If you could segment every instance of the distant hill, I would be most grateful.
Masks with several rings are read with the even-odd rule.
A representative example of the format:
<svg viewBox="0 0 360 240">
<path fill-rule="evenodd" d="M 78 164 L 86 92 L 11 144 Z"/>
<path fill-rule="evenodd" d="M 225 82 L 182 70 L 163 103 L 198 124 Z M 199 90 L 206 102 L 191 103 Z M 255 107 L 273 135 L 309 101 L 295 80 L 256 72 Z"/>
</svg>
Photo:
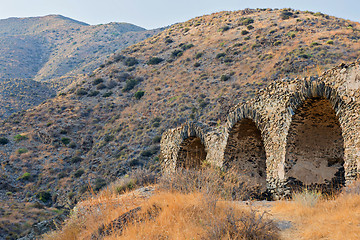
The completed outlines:
<svg viewBox="0 0 360 240">
<path fill-rule="evenodd" d="M 105 61 L 109 55 L 137 42 L 141 41 L 159 32 L 161 30 L 149 30 L 127 23 L 111 23 L 92 26 L 75 20 L 58 15 L 50 15 L 43 17 L 19 18 L 12 18 L 0 20 L 0 79 L 17 79 L 32 80 L 44 82 L 49 82 L 49 88 L 52 91 L 61 89 L 69 84 L 80 75 L 89 73 Z M 19 106 L 23 106 L 20 110 L 25 109 L 29 106 L 35 106 L 36 102 L 26 102 L 20 99 L 15 100 Z M 0 103 L 0 118 L 3 118 L 14 112 L 2 110 L 3 102 Z M 0 87 L 0 95 L 2 90 Z"/>
<path fill-rule="evenodd" d="M 34 204 L 42 198 L 50 206 L 69 207 L 91 188 L 95 191 L 135 168 L 144 167 L 154 170 L 158 168 L 160 136 L 166 129 L 178 126 L 188 120 L 201 121 L 215 127 L 225 122 L 229 109 L 236 104 L 256 97 L 256 91 L 266 87 L 275 80 L 316 75 L 341 63 L 354 61 L 360 56 L 360 24 L 319 13 L 305 12 L 288 9 L 277 10 L 267 9 L 247 10 L 216 13 L 199 17 L 172 26 L 158 34 L 112 55 L 106 62 L 102 62 L 92 74 L 80 77 L 54 98 L 49 100 L 30 110 L 15 114 L 0 125 L 0 137 L 8 139 L 9 143 L 0 146 L 0 159 L 3 169 L 3 189 L 0 194 L 5 209 L 8 204 L 17 202 L 19 206 L 18 216 L 24 211 L 23 202 Z M 20 225 L 34 221 L 36 217 L 28 215 Z M 76 40 L 76 44 L 80 44 L 82 40 Z"/>
</svg>

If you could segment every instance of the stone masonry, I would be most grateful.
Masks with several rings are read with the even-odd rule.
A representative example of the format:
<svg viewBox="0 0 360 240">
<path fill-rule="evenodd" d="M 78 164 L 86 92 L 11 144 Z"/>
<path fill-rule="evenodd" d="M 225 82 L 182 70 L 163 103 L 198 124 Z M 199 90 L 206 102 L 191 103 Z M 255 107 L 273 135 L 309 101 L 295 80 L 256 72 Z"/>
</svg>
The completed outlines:
<svg viewBox="0 0 360 240">
<path fill-rule="evenodd" d="M 188 122 L 177 128 L 168 130 L 163 134 L 161 142 L 161 151 L 163 168 L 165 172 L 171 172 L 180 167 L 187 168 L 197 168 L 204 162 L 224 169 L 233 168 L 245 175 L 251 182 L 255 182 L 275 195 L 283 195 L 289 192 L 290 188 L 298 186 L 332 186 L 339 187 L 349 183 L 358 177 L 360 165 L 360 61 L 347 65 L 343 64 L 328 71 L 318 78 L 311 78 L 288 80 L 277 80 L 256 94 L 256 98 L 232 108 L 224 125 L 216 128 L 211 128 L 201 123 Z"/>
</svg>

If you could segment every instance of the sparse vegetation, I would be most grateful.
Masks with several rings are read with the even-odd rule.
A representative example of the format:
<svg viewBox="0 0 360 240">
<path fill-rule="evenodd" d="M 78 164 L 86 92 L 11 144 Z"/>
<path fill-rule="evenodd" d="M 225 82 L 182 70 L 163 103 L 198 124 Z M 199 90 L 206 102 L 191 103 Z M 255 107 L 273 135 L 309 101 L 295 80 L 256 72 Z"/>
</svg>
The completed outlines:
<svg viewBox="0 0 360 240">
<path fill-rule="evenodd" d="M 102 78 L 98 78 L 93 81 L 93 85 L 97 85 L 103 82 L 104 80 Z"/>
<path fill-rule="evenodd" d="M 152 58 L 151 57 L 147 63 L 147 64 L 151 65 L 155 65 L 160 63 L 164 61 L 164 59 L 157 57 L 153 57 Z"/>
<path fill-rule="evenodd" d="M 50 201 L 52 196 L 50 192 L 48 191 L 41 191 L 37 193 L 36 196 L 39 200 L 45 203 Z"/>
<path fill-rule="evenodd" d="M 79 169 L 74 173 L 74 177 L 77 178 L 81 177 L 85 172 L 83 169 Z"/>
<path fill-rule="evenodd" d="M 108 91 L 107 93 L 106 91 L 103 95 L 104 98 L 110 97 L 113 93 L 112 91 Z"/>
<path fill-rule="evenodd" d="M 250 32 L 246 30 L 242 30 L 241 33 L 241 35 L 246 35 Z"/>
<path fill-rule="evenodd" d="M 230 79 L 230 76 L 228 75 L 222 75 L 220 79 L 222 81 L 226 81 Z"/>
<path fill-rule="evenodd" d="M 280 17 L 284 20 L 291 18 L 293 15 L 293 13 L 287 10 L 283 10 L 280 15 Z"/>
<path fill-rule="evenodd" d="M 195 55 L 195 59 L 199 59 L 203 56 L 203 52 L 200 52 Z"/>
<path fill-rule="evenodd" d="M 133 89 L 139 82 L 137 79 L 129 79 L 125 81 L 127 82 L 126 83 L 122 91 L 125 92 L 127 92 Z"/>
<path fill-rule="evenodd" d="M 216 59 L 219 59 L 226 56 L 226 53 L 219 53 L 216 55 Z"/>
<path fill-rule="evenodd" d="M 195 64 L 194 62 L 194 67 L 200 67 L 202 65 L 198 62 L 196 62 Z"/>
<path fill-rule="evenodd" d="M 71 139 L 67 137 L 63 137 L 62 136 L 61 141 L 64 145 L 68 145 L 71 141 Z"/>
<path fill-rule="evenodd" d="M 80 96 L 87 95 L 88 92 L 86 92 L 88 91 L 83 88 L 81 88 L 77 90 L 76 93 L 76 94 Z"/>
<path fill-rule="evenodd" d="M 32 175 L 30 173 L 26 172 L 21 176 L 17 178 L 17 180 L 21 180 L 28 181 L 32 179 Z"/>
<path fill-rule="evenodd" d="M 20 155 L 28 152 L 28 149 L 24 148 L 19 148 L 16 152 L 17 154 L 21 154 Z"/>
<path fill-rule="evenodd" d="M 175 50 L 171 53 L 172 57 L 178 57 L 182 56 L 183 52 L 184 51 L 178 49 L 176 50 Z"/>
<path fill-rule="evenodd" d="M 126 60 L 124 62 L 125 65 L 129 67 L 133 66 L 137 64 L 138 64 L 138 60 L 137 59 L 133 57 L 128 57 L 130 58 L 126 58 Z"/>
<path fill-rule="evenodd" d="M 16 134 L 14 138 L 15 142 L 19 142 L 28 138 L 26 135 L 17 134 L 17 136 Z"/>
<path fill-rule="evenodd" d="M 0 137 L 0 145 L 5 145 L 9 143 L 9 140 L 5 137 Z"/>
<path fill-rule="evenodd" d="M 135 98 L 139 100 L 140 99 L 144 96 L 145 92 L 143 91 L 139 91 L 135 93 L 134 96 Z"/>
<path fill-rule="evenodd" d="M 249 25 L 255 22 L 254 21 L 252 18 L 242 18 L 241 20 L 241 24 L 247 26 L 245 25 Z"/>
</svg>

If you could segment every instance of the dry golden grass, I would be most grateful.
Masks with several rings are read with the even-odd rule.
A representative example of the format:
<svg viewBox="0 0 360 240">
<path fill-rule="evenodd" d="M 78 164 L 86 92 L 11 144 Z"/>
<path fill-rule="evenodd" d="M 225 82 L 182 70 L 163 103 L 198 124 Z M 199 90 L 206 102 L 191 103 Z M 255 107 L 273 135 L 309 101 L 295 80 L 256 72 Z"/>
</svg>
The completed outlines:
<svg viewBox="0 0 360 240">
<path fill-rule="evenodd" d="M 360 239 L 360 195 L 354 194 L 343 194 L 333 199 L 321 199 L 313 206 L 304 203 L 300 201 L 281 201 L 276 204 L 272 212 L 275 214 L 279 214 L 283 217 L 293 222 L 296 226 L 296 230 L 291 230 L 294 231 L 291 237 L 293 240 L 295 235 L 295 239 L 324 239 L 341 240 L 346 239 L 350 240 L 355 239 Z"/>
<path fill-rule="evenodd" d="M 220 178 L 219 172 L 213 169 L 199 171 L 183 171 L 161 179 L 152 194 L 147 194 L 142 191 L 125 192 L 124 194 L 118 195 L 131 185 L 140 184 L 139 187 L 152 181 L 152 175 L 140 171 L 125 179 L 120 179 L 101 192 L 78 204 L 74 212 L 64 225 L 62 229 L 46 235 L 45 239 L 51 240 L 64 239 L 87 239 L 93 238 L 118 239 L 278 239 L 277 229 L 272 221 L 268 220 L 267 215 L 256 212 L 233 201 L 225 201 L 224 198 L 231 200 L 230 193 L 236 189 L 245 193 L 239 195 L 245 194 L 247 199 L 249 193 L 238 187 L 239 181 L 232 177 L 232 185 L 228 187 L 230 180 Z M 136 211 L 134 215 L 130 215 L 130 211 L 138 208 L 142 208 Z M 219 187 L 226 189 L 220 191 Z M 199 182 L 203 187 L 198 186 Z M 125 223 L 121 220 L 125 219 Z"/>
<path fill-rule="evenodd" d="M 92 234 L 97 232 L 98 229 L 104 224 L 109 224 L 114 219 L 132 209 L 140 205 L 144 200 L 131 193 L 126 193 L 120 196 L 108 189 L 104 190 L 97 195 L 94 195 L 88 199 L 78 204 L 67 221 L 66 221 L 61 230 L 56 231 L 45 235 L 44 239 L 60 240 L 67 239 L 90 239 Z"/>
<path fill-rule="evenodd" d="M 276 229 L 271 222 L 260 220 L 260 215 L 241 208 L 240 206 L 233 202 L 218 202 L 214 199 L 209 199 L 208 196 L 198 193 L 190 193 L 188 194 L 163 192 L 156 195 L 144 204 L 140 215 L 146 216 L 156 206 L 159 212 L 156 218 L 138 222 L 127 227 L 121 236 L 114 234 L 104 239 L 152 239 L 156 240 L 161 239 L 277 239 Z M 257 225 L 253 228 L 249 229 L 250 224 Z M 259 221 L 258 226 L 256 221 Z"/>
<path fill-rule="evenodd" d="M 67 221 L 61 231 L 56 231 L 44 236 L 44 239 L 52 240 L 61 239 L 90 239 L 93 234 L 96 239 L 104 237 L 103 239 L 206 239 L 278 239 L 277 229 L 272 221 L 268 220 L 266 216 L 242 207 L 234 202 L 217 201 L 216 199 L 197 192 L 190 193 L 186 194 L 173 192 L 158 192 L 148 200 L 143 199 L 139 201 L 134 194 L 128 193 L 121 197 L 122 198 L 121 205 L 117 205 L 119 198 L 104 194 L 98 197 L 82 203 L 77 208 L 87 206 L 83 214 L 79 214 L 79 210 Z M 112 220 L 117 218 L 137 206 L 141 206 L 141 210 L 130 224 L 124 226 L 124 231 L 110 227 L 112 234 L 107 236 L 102 236 L 97 235 L 99 229 L 104 224 L 109 224 Z"/>
</svg>

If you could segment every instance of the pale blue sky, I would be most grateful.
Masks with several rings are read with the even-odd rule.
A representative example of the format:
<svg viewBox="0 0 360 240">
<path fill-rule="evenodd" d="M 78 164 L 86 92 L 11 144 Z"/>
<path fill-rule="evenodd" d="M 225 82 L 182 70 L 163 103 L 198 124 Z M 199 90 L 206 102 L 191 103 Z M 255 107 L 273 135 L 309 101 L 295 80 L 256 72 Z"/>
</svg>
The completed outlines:
<svg viewBox="0 0 360 240">
<path fill-rule="evenodd" d="M 329 0 L 257 0 L 183 0 L 176 1 L 163 0 L 0 0 L 0 19 L 11 17 L 18 17 L 41 16 L 51 14 L 60 14 L 81 21 L 91 24 L 96 24 L 112 22 L 129 22 L 148 29 L 170 25 L 178 22 L 182 22 L 198 16 L 224 10 L 238 10 L 246 8 L 280 8 L 289 7 L 301 10 L 319 11 L 331 15 L 355 21 L 360 21 L 360 0 L 341 0 L 337 1 Z"/>
</svg>

